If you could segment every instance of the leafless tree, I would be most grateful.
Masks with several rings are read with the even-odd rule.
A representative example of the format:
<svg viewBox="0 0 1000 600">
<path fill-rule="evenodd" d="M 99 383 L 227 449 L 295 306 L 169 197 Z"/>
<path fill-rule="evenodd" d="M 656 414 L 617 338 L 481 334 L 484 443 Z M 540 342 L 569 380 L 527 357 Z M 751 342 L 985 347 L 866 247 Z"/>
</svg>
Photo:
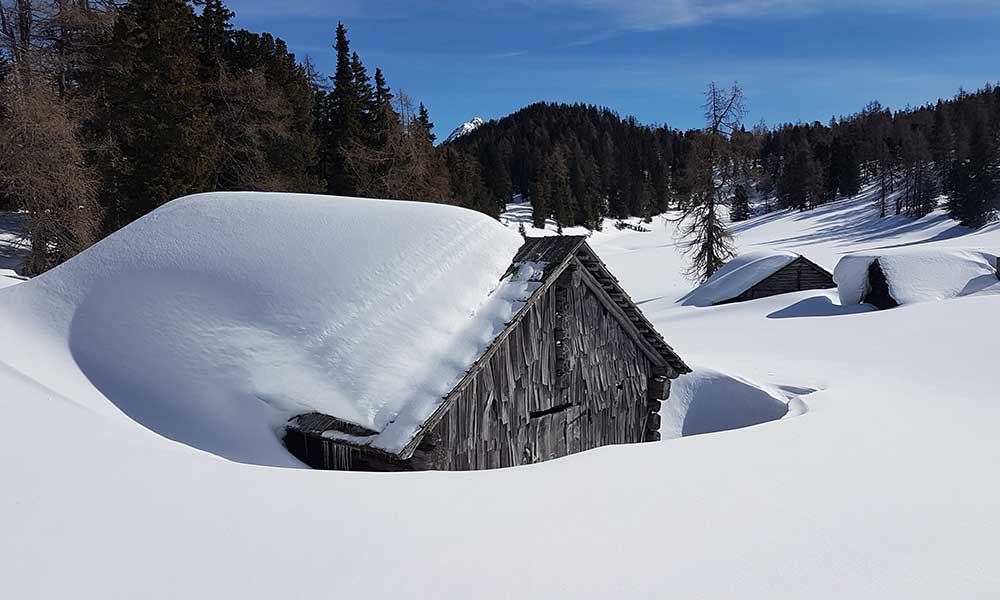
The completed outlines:
<svg viewBox="0 0 1000 600">
<path fill-rule="evenodd" d="M 384 141 L 376 147 L 361 141 L 353 142 L 345 153 L 348 166 L 356 180 L 359 195 L 380 198 L 440 202 L 449 202 L 450 188 L 447 171 L 442 157 L 430 140 L 429 134 L 416 117 L 414 104 L 405 92 L 400 91 L 396 96 L 394 110 L 385 121 L 388 125 L 387 131 L 382 132 Z"/>
<path fill-rule="evenodd" d="M 269 86 L 264 74 L 258 70 L 233 73 L 222 66 L 218 79 L 210 93 L 217 111 L 215 149 L 217 162 L 220 166 L 216 174 L 215 189 L 273 191 L 287 190 L 290 186 L 272 171 L 267 154 L 269 140 L 288 138 L 291 129 L 292 111 L 287 100 L 277 88 Z"/>
<path fill-rule="evenodd" d="M 0 0 L 0 52 L 5 58 L 9 70 L 0 89 L 0 169 L 0 195 L 11 205 L 27 212 L 27 233 L 32 249 L 24 269 L 28 274 L 37 274 L 67 259 L 94 242 L 98 230 L 97 175 L 88 165 L 79 125 L 83 104 L 75 100 L 73 92 L 87 60 L 86 45 L 108 29 L 112 14 L 104 0 Z"/>
<path fill-rule="evenodd" d="M 694 140 L 691 158 L 687 174 L 690 197 L 683 206 L 679 231 L 691 263 L 687 272 L 689 277 L 702 281 L 712 276 L 724 263 L 735 255 L 734 244 L 719 209 L 726 205 L 733 186 L 735 153 L 729 138 L 740 129 L 745 112 L 743 90 L 735 83 L 728 89 L 719 88 L 713 81 L 705 92 L 705 108 L 706 127 L 698 133 Z"/>
<path fill-rule="evenodd" d="M 70 118 L 52 86 L 37 83 L 21 84 L 7 80 L 0 91 L 0 96 L 7 107 L 7 113 L 0 131 L 0 192 L 13 198 L 17 206 L 27 213 L 31 252 L 24 267 L 25 273 L 31 275 L 40 273 L 68 259 L 95 241 L 99 222 L 96 200 L 97 190 L 95 173 L 87 166 L 79 139 L 78 124 Z"/>
</svg>

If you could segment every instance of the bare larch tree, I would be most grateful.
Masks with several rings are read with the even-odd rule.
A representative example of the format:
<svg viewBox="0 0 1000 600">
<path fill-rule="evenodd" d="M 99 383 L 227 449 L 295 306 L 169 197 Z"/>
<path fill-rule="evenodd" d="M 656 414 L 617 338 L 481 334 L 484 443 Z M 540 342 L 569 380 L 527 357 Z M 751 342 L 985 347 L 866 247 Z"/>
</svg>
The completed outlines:
<svg viewBox="0 0 1000 600">
<path fill-rule="evenodd" d="M 682 206 L 679 231 L 691 263 L 687 271 L 689 277 L 702 281 L 712 276 L 728 260 L 735 255 L 733 240 L 719 209 L 726 205 L 733 188 L 735 149 L 729 138 L 740 128 L 745 112 L 743 90 L 735 83 L 728 89 L 719 88 L 713 81 L 705 92 L 705 109 L 706 127 L 697 133 L 693 143 L 692 153 L 687 173 L 690 196 Z"/>
<path fill-rule="evenodd" d="M 98 227 L 97 174 L 88 164 L 80 130 L 80 114 L 86 110 L 85 104 L 76 100 L 73 93 L 74 79 L 84 64 L 78 50 L 109 25 L 110 19 L 104 3 L 66 0 L 0 0 L 0 55 L 10 67 L 0 86 L 0 189 L 0 197 L 6 205 L 22 210 L 27 215 L 27 235 L 32 250 L 22 270 L 29 275 L 38 274 L 68 259 L 95 241 Z"/>
</svg>

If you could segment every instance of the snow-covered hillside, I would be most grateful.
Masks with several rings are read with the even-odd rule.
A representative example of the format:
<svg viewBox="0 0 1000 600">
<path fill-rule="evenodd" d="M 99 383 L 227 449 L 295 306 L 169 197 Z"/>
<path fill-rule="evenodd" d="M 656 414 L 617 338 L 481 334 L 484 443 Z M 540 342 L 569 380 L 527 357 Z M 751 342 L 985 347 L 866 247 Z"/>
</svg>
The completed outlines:
<svg viewBox="0 0 1000 600">
<path fill-rule="evenodd" d="M 1000 586 L 993 550 L 1000 531 L 1000 485 L 992 474 L 1000 454 L 995 368 L 1000 340 L 992 331 L 1000 309 L 1000 296 L 982 295 L 914 304 L 887 311 L 840 304 L 836 290 L 804 292 L 705 309 L 676 303 L 689 289 L 671 221 L 655 219 L 648 233 L 606 227 L 589 241 L 672 346 L 697 370 L 679 381 L 664 409 L 677 437 L 759 422 L 759 426 L 640 445 L 609 447 L 530 467 L 477 473 L 363 474 L 266 467 L 232 461 L 150 431 L 125 414 L 75 358 L 85 351 L 72 341 L 79 326 L 90 330 L 87 352 L 114 356 L 152 374 L 157 365 L 142 365 L 142 347 L 116 348 L 114 307 L 92 306 L 102 320 L 86 323 L 59 320 L 84 281 L 60 275 L 87 254 L 41 278 L 0 291 L 0 449 L 0 566 L 0 596 L 14 598 L 328 597 L 398 598 L 540 598 L 989 598 Z M 734 226 L 740 250 L 790 250 L 832 269 L 844 253 L 906 247 L 1000 250 L 1000 224 L 972 233 L 937 212 L 922 219 L 877 218 L 869 197 L 860 197 L 805 212 L 775 212 Z M 159 283 L 152 273 L 140 274 L 160 296 L 189 289 L 181 276 Z M 164 378 L 159 394 L 174 386 L 180 403 L 197 402 L 193 382 Z M 300 231 L 275 232 L 273 253 L 295 253 Z M 527 208 L 518 204 L 503 219 L 515 231 Z M 129 325 L 138 326 L 134 302 L 117 304 Z M 278 260 L 262 252 L 252 262 L 265 272 Z M 396 232 L 370 227 L 373 247 Z M 274 293 L 291 298 L 282 276 L 274 275 Z M 115 335 L 94 330 L 96 322 L 109 326 Z"/>
<path fill-rule="evenodd" d="M 454 129 L 450 135 L 446 138 L 445 143 L 451 142 L 478 129 L 485 122 L 481 117 L 474 117 L 473 119 L 460 125 Z"/>
</svg>

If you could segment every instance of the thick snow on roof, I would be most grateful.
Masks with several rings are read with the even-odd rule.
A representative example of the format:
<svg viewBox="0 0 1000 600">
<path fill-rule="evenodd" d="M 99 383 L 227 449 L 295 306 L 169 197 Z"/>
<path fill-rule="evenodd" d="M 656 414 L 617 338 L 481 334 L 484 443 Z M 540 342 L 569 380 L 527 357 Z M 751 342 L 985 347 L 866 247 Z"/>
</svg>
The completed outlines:
<svg viewBox="0 0 1000 600">
<path fill-rule="evenodd" d="M 986 252 L 944 247 L 900 248 L 850 254 L 840 259 L 835 270 L 834 277 L 842 304 L 859 304 L 869 288 L 868 270 L 873 261 L 878 260 L 887 281 L 891 295 L 900 305 L 947 299 L 979 292 L 998 283 L 996 275 L 996 257 Z"/>
<path fill-rule="evenodd" d="M 520 236 L 480 213 L 445 205 L 287 194 L 223 193 L 191 196 L 171 202 L 47 274 L 10 289 L 23 306 L 43 306 L 57 298 L 56 327 L 67 328 L 72 357 L 100 392 L 140 423 L 172 438 L 235 460 L 268 464 L 289 462 L 281 445 L 263 443 L 291 415 L 317 410 L 382 433 L 370 443 L 391 451 L 400 449 L 503 326 L 528 290 L 531 273 L 521 273 L 491 296 L 521 243 Z"/>
<path fill-rule="evenodd" d="M 788 265 L 800 256 L 792 251 L 758 250 L 739 255 L 728 262 L 708 280 L 682 298 L 679 302 L 684 305 L 705 307 L 713 305 L 736 297 Z"/>
</svg>

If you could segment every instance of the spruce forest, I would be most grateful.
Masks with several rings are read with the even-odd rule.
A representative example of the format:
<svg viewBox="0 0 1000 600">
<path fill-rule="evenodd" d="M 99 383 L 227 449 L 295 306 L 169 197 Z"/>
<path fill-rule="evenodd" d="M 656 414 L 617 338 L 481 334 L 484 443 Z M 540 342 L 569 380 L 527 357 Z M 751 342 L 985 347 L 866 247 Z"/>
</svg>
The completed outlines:
<svg viewBox="0 0 1000 600">
<path fill-rule="evenodd" d="M 603 218 L 645 217 L 678 210 L 706 226 L 690 228 L 694 247 L 709 234 L 718 238 L 717 246 L 696 262 L 696 276 L 709 276 L 726 256 L 725 225 L 716 219 L 716 208 L 726 207 L 733 222 L 776 209 L 807 210 L 840 197 L 854 197 L 866 183 L 877 186 L 880 215 L 926 215 L 943 202 L 958 222 L 976 228 L 992 221 L 1000 204 L 1000 87 L 991 85 L 925 106 L 892 112 L 874 101 L 858 113 L 824 123 L 744 126 L 738 113 L 722 127 L 711 123 L 714 83 L 706 96 L 709 127 L 690 131 L 646 125 L 594 105 L 537 103 L 448 143 L 437 145 L 428 107 L 391 86 L 380 69 L 368 70 L 342 23 L 330 37 L 338 58 L 334 74 L 321 74 L 309 60 L 291 55 L 281 38 L 233 28 L 233 13 L 219 0 L 0 0 L 0 205 L 25 212 L 32 251 L 24 270 L 29 274 L 42 273 L 173 198 L 197 192 L 236 190 L 304 192 L 439 202 L 471 208 L 496 217 L 516 193 L 532 202 L 536 227 L 553 218 L 561 226 L 600 227 Z"/>
</svg>

